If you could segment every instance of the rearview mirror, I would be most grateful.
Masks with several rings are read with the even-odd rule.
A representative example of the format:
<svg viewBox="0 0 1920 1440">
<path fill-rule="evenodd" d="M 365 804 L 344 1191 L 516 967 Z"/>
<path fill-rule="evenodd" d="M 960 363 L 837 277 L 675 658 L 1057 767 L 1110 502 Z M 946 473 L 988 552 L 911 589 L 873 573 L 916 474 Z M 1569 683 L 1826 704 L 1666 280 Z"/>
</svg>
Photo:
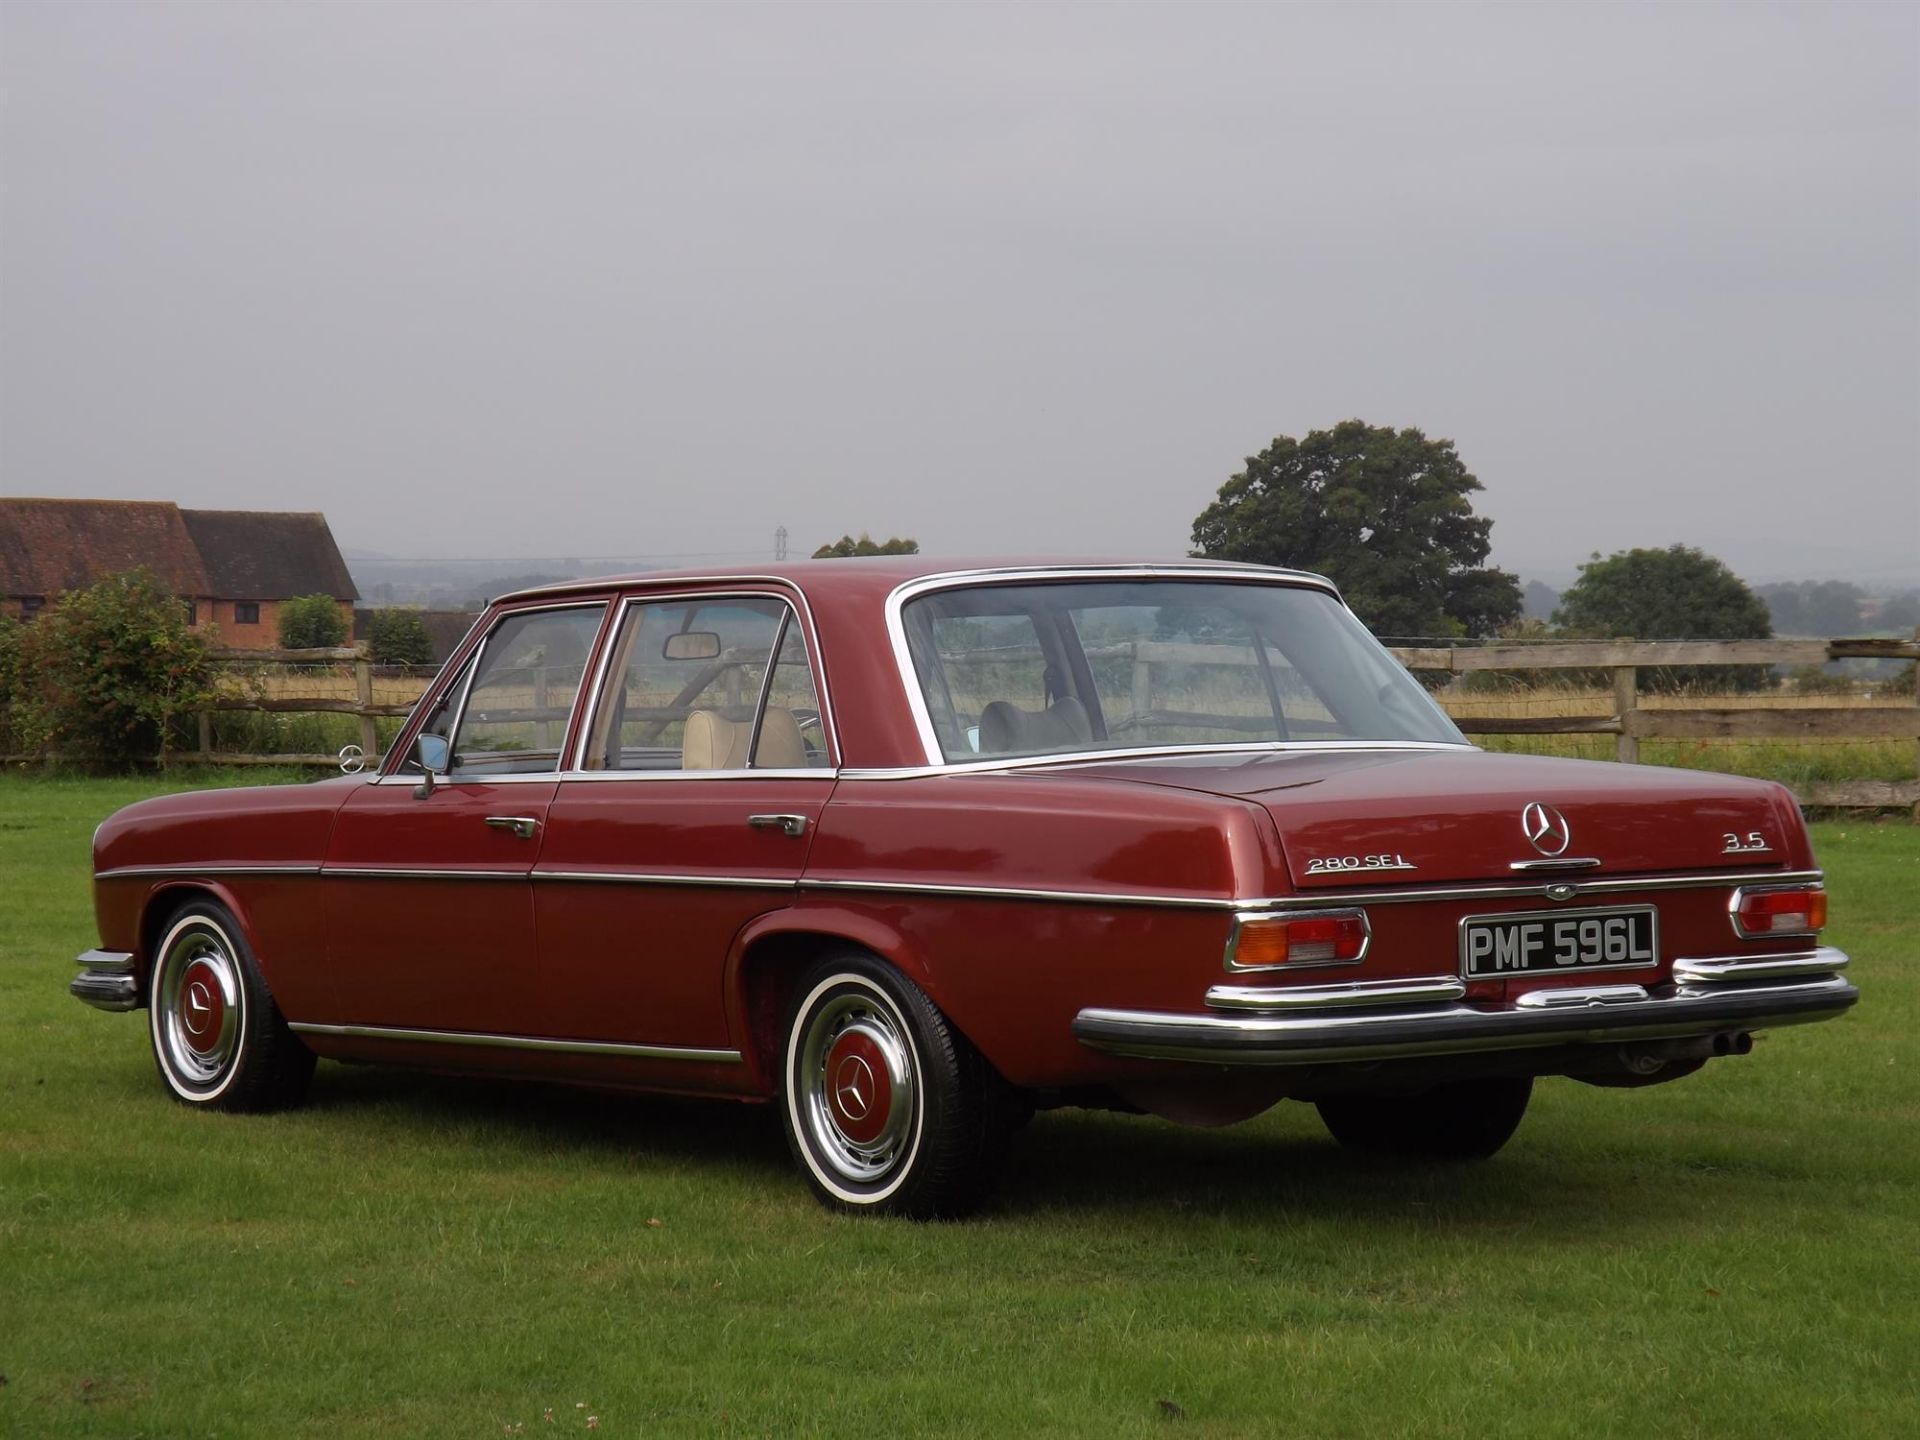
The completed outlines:
<svg viewBox="0 0 1920 1440">
<path fill-rule="evenodd" d="M 718 657 L 722 651 L 721 638 L 717 632 L 685 631 L 668 636 L 663 647 L 663 658 L 675 661 L 711 660 Z"/>
</svg>

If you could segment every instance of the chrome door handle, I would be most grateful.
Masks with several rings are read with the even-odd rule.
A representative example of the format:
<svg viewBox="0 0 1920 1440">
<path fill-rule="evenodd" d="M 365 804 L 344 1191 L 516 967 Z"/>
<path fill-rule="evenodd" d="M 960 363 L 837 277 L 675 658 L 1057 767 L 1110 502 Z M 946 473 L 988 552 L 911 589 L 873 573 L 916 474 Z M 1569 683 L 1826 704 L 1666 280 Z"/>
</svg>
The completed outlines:
<svg viewBox="0 0 1920 1440">
<path fill-rule="evenodd" d="M 537 831 L 539 821 L 533 817 L 505 816 L 487 816 L 484 822 L 488 827 L 510 831 L 519 839 L 532 839 Z"/>
<path fill-rule="evenodd" d="M 747 822 L 750 827 L 758 829 L 777 829 L 789 837 L 801 837 L 807 828 L 807 818 L 801 815 L 787 814 L 761 814 L 749 816 Z"/>
</svg>

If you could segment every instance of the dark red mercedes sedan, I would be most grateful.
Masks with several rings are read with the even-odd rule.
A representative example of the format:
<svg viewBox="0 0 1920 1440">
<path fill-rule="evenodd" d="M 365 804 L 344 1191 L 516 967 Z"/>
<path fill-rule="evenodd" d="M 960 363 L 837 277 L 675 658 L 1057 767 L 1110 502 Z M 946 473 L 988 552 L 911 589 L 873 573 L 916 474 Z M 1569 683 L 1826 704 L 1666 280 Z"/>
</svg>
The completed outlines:
<svg viewBox="0 0 1920 1440">
<path fill-rule="evenodd" d="M 1537 1076 L 1624 1087 L 1663 1083 L 1750 1048 L 1755 1030 L 1834 1018 L 1856 1001 L 1841 952 L 1818 943 L 1827 901 L 1796 804 L 1780 785 L 1708 774 L 1480 752 L 1368 634 L 1325 580 L 1306 574 L 1212 563 L 947 565 L 916 558 L 813 562 L 756 573 L 671 573 L 552 586 L 495 602 L 423 698 L 379 771 L 311 785 L 181 794 L 124 808 L 99 827 L 94 858 L 100 948 L 82 955 L 73 994 L 105 1010 L 145 1009 L 161 1081 L 179 1101 L 237 1111 L 298 1102 L 318 1057 L 776 1103 L 803 1175 L 829 1205 L 920 1216 L 965 1213 L 990 1192 L 1012 1132 L 1035 1107 L 1108 1106 L 1224 1125 L 1290 1098 L 1313 1102 L 1340 1143 L 1441 1159 L 1490 1156 L 1517 1128 Z"/>
</svg>

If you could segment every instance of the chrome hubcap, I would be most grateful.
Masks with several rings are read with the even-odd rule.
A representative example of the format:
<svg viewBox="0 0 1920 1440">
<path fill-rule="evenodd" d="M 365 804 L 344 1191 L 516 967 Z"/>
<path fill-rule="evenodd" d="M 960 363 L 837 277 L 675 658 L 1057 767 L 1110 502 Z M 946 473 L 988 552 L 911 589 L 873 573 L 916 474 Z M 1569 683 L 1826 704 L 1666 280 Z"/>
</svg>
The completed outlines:
<svg viewBox="0 0 1920 1440">
<path fill-rule="evenodd" d="M 883 1178 L 899 1159 L 912 1131 L 917 1098 L 911 1056 L 893 1012 L 865 991 L 849 991 L 828 997 L 810 1021 L 796 1071 L 801 1113 L 817 1155 L 842 1176 L 856 1184 L 871 1184 Z"/>
<path fill-rule="evenodd" d="M 162 1056 L 169 1069 L 183 1082 L 196 1087 L 213 1085 L 223 1077 L 237 1049 L 242 1008 L 237 967 L 223 939 L 212 931 L 195 927 L 178 932 L 161 959 L 157 992 L 152 998 Z"/>
</svg>

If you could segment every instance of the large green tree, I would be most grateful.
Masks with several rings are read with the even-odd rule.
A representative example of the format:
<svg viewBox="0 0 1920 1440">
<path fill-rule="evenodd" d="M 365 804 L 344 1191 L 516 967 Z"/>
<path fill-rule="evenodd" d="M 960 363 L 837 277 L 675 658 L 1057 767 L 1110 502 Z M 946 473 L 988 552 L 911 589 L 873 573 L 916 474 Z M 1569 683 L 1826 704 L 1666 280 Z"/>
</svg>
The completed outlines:
<svg viewBox="0 0 1920 1440">
<path fill-rule="evenodd" d="M 1376 634 L 1387 636 L 1489 635 L 1521 617 L 1522 595 L 1515 575 L 1486 565 L 1492 520 L 1474 515 L 1470 496 L 1484 487 L 1463 465 L 1451 441 L 1353 420 L 1299 438 L 1279 437 L 1222 486 L 1218 498 L 1197 517 L 1192 528 L 1193 555 L 1284 566 L 1324 573 L 1339 585 L 1349 604 Z"/>
<path fill-rule="evenodd" d="M 1554 623 L 1582 634 L 1606 638 L 1731 640 L 1770 638 L 1773 632 L 1767 605 L 1721 561 L 1695 548 L 1677 544 L 1664 548 L 1641 548 L 1617 552 L 1603 559 L 1596 553 L 1581 569 L 1580 577 L 1562 596 Z M 1757 688 L 1767 680 L 1765 667 L 1683 667 L 1642 673 L 1642 680 L 1655 688 L 1708 687 Z"/>
</svg>

